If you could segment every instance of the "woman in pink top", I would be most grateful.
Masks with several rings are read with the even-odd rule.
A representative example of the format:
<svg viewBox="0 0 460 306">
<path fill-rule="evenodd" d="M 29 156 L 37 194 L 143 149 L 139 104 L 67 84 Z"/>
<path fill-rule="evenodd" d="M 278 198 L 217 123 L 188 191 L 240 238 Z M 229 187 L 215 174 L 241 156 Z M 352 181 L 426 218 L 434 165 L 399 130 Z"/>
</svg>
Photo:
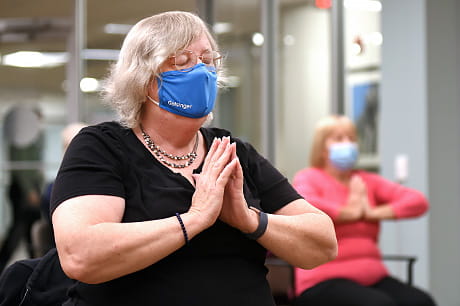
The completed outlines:
<svg viewBox="0 0 460 306">
<path fill-rule="evenodd" d="M 352 169 L 358 157 L 356 129 L 352 121 L 344 116 L 327 116 L 319 122 L 315 132 L 310 160 L 311 168 L 301 170 L 294 176 L 293 185 L 305 199 L 328 214 L 334 221 L 338 244 L 338 255 L 336 259 L 311 270 L 296 269 L 295 274 L 297 299 L 295 304 L 300 306 L 313 305 L 391 306 L 431 306 L 435 304 L 431 297 L 423 291 L 408 285 L 390 276 L 383 263 L 378 245 L 379 220 L 418 217 L 428 210 L 428 202 L 422 193 L 387 180 L 376 174 Z"/>
</svg>

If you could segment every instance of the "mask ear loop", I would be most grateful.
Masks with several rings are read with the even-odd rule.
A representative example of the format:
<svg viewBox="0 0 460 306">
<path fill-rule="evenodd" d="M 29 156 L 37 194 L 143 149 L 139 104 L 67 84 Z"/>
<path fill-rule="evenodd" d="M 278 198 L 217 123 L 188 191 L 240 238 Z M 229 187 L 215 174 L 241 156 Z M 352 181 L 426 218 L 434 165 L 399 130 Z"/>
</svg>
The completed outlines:
<svg viewBox="0 0 460 306">
<path fill-rule="evenodd" d="M 158 106 L 160 106 L 159 102 L 156 101 L 148 95 L 147 94 L 147 98 L 152 102 Z"/>
<path fill-rule="evenodd" d="M 146 97 L 152 102 L 158 106 L 160 106 L 160 103 L 159 102 L 155 100 L 147 93 Z M 158 77 L 156 77 L 157 86 L 157 90 L 159 93 L 159 88 L 158 84 L 160 83 L 161 79 Z M 153 86 L 153 82 L 155 79 L 155 77 L 153 77 L 151 81 L 149 86 L 152 87 L 154 87 Z M 151 89 L 153 92 L 153 88 Z"/>
</svg>

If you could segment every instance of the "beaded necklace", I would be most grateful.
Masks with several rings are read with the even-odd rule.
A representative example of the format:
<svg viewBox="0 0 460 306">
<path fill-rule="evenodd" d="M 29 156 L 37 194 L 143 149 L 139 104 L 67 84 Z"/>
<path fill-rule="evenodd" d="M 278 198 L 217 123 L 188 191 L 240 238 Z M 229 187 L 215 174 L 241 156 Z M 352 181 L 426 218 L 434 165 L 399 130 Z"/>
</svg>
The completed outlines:
<svg viewBox="0 0 460 306">
<path fill-rule="evenodd" d="M 161 148 L 152 141 L 150 136 L 146 133 L 141 124 L 140 127 L 141 131 L 144 140 L 147 146 L 157 157 L 161 162 L 168 166 L 172 168 L 184 168 L 189 166 L 193 163 L 197 156 L 196 151 L 198 146 L 199 136 L 197 132 L 196 137 L 194 146 L 191 152 L 185 155 L 178 156 L 170 154 L 161 149 Z M 185 163 L 181 164 L 169 161 L 168 159 L 175 161 L 186 161 Z"/>
</svg>

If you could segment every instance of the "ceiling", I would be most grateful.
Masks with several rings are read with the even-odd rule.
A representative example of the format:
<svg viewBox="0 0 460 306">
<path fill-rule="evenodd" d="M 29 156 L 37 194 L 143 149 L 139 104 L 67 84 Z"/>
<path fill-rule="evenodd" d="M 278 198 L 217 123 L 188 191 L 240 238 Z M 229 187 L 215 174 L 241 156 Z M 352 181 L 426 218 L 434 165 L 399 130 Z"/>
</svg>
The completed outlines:
<svg viewBox="0 0 460 306">
<path fill-rule="evenodd" d="M 0 0 L 0 56 L 22 50 L 37 51 L 60 52 L 66 51 L 68 39 L 73 18 L 74 6 L 74 1 L 50 0 Z M 132 1 L 120 0 L 87 0 L 86 33 L 86 49 L 119 49 L 124 36 L 104 33 L 104 25 L 109 23 L 132 24 L 145 17 L 162 11 L 175 10 L 196 11 L 196 1 L 188 0 L 136 0 Z M 62 84 L 66 74 L 65 66 L 50 68 L 22 68 L 0 65 L 0 88 L 17 89 L 25 88 L 46 91 L 63 91 Z M 241 33 L 251 33 L 260 29 L 260 25 L 259 14 L 260 1 L 256 0 L 215 0 L 216 21 L 229 21 L 233 22 L 232 36 Z M 108 61 L 87 61 L 85 67 L 87 76 L 100 78 L 105 75 L 108 65 Z M 282 4 L 291 4 L 301 2 L 306 4 L 307 0 L 283 0 Z M 27 40 L 15 41 L 18 35 L 27 36 Z"/>
</svg>

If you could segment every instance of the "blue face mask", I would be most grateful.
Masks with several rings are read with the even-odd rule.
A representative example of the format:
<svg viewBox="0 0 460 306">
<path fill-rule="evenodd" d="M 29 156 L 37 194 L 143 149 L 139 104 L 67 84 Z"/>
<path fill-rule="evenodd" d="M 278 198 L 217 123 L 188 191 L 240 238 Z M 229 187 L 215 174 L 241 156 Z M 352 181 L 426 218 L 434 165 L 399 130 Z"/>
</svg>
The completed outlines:
<svg viewBox="0 0 460 306">
<path fill-rule="evenodd" d="M 329 148 L 329 159 L 334 166 L 338 169 L 343 171 L 352 169 L 355 164 L 357 160 L 359 155 L 356 143 L 345 142 L 343 143 L 338 143 L 332 144 Z"/>
<path fill-rule="evenodd" d="M 159 103 L 148 97 L 151 101 L 157 104 L 161 108 L 175 114 L 191 118 L 201 118 L 209 114 L 212 110 L 214 106 L 217 93 L 217 78 L 216 71 L 210 71 L 203 62 L 193 66 L 189 72 L 174 70 L 161 73 L 157 81 L 159 85 L 158 96 L 159 94 Z"/>
</svg>

